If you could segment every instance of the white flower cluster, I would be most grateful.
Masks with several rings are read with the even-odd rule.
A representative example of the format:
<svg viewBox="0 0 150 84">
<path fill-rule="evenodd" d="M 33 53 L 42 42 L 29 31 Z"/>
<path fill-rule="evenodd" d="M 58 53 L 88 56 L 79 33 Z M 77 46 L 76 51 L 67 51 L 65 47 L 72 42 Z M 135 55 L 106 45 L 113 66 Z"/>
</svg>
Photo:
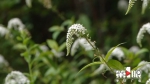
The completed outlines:
<svg viewBox="0 0 150 84">
<path fill-rule="evenodd" d="M 149 78 L 150 76 L 150 72 L 149 74 L 150 70 L 150 63 L 149 63 L 146 61 L 141 61 L 138 65 L 138 66 L 142 66 L 137 69 L 140 70 L 148 74 Z"/>
<path fill-rule="evenodd" d="M 146 30 L 150 35 L 150 23 L 146 23 L 148 24 L 144 24 L 138 33 L 137 38 L 136 40 L 139 45 L 142 46 L 141 41 L 143 39 L 144 35 L 145 32 L 146 34 Z"/>
<path fill-rule="evenodd" d="M 0 35 L 3 36 L 4 36 L 9 32 L 8 29 L 1 25 L 0 26 Z"/>
<path fill-rule="evenodd" d="M 124 54 L 124 53 L 120 47 L 118 47 L 114 49 L 111 54 L 110 58 L 114 57 L 113 56 L 117 58 L 117 59 L 121 61 L 121 59 L 125 57 Z"/>
<path fill-rule="evenodd" d="M 0 68 L 7 67 L 8 66 L 8 62 L 6 61 L 2 55 L 0 55 Z"/>
<path fill-rule="evenodd" d="M 29 79 L 25 76 L 23 75 L 24 74 L 18 71 L 11 71 L 13 72 L 9 73 L 5 79 L 5 84 L 30 84 L 30 83 Z"/>
<path fill-rule="evenodd" d="M 150 84 L 150 80 L 149 78 L 146 82 L 146 84 Z"/>
<path fill-rule="evenodd" d="M 4 26 L 0 25 L 0 34 L 1 36 L 5 36 L 6 34 L 10 33 L 10 30 L 14 28 L 14 29 L 19 31 L 20 32 L 24 31 L 24 29 L 27 34 L 28 33 L 27 30 L 25 30 L 25 26 L 21 21 L 19 18 L 14 18 L 10 20 L 9 21 L 6 29 Z M 11 36 L 11 35 L 10 34 L 10 36 Z"/>
<path fill-rule="evenodd" d="M 134 53 L 136 53 L 141 49 L 137 46 L 133 46 L 128 50 Z"/>
<path fill-rule="evenodd" d="M 14 28 L 15 30 L 24 31 L 22 30 L 26 27 L 25 26 L 21 21 L 19 18 L 14 18 L 10 20 L 9 19 L 8 26 L 7 25 L 8 29 L 10 29 Z"/>
<path fill-rule="evenodd" d="M 69 29 L 67 35 L 66 45 L 67 47 L 67 56 L 69 54 L 70 50 L 72 44 L 74 39 L 73 35 L 76 35 L 77 37 L 81 37 L 86 34 L 87 30 L 84 28 L 86 27 L 84 27 L 80 24 L 73 24 Z"/>
<path fill-rule="evenodd" d="M 83 47 L 86 51 L 93 50 L 93 47 L 89 44 L 85 38 L 78 38 L 73 44 L 71 50 L 71 55 L 74 55 L 76 53 L 77 49 L 78 47 L 79 49 L 79 46 Z M 94 42 L 90 42 L 92 43 L 93 46 L 94 44 Z"/>
</svg>

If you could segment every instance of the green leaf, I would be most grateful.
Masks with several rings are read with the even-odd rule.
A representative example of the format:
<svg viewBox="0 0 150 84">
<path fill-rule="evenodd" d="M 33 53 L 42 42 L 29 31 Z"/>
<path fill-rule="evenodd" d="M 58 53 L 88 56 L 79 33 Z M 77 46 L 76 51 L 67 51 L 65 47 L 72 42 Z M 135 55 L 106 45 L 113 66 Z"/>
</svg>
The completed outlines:
<svg viewBox="0 0 150 84">
<path fill-rule="evenodd" d="M 143 53 L 148 52 L 149 52 L 148 49 L 144 48 L 142 49 L 136 53 L 136 56 L 138 56 Z"/>
<path fill-rule="evenodd" d="M 59 31 L 63 31 L 65 29 L 63 27 L 57 26 L 53 26 L 49 28 L 49 31 L 52 32 Z"/>
<path fill-rule="evenodd" d="M 135 2 L 135 0 L 129 0 L 129 3 L 128 8 L 125 15 L 129 14 L 128 13 L 131 9 Z"/>
<path fill-rule="evenodd" d="M 30 38 L 26 38 L 23 40 L 23 44 L 27 45 L 29 42 L 29 40 L 32 38 L 28 37 Z"/>
<path fill-rule="evenodd" d="M 20 43 L 16 44 L 13 46 L 13 49 L 21 50 L 25 50 L 26 49 L 25 45 L 24 45 Z"/>
<path fill-rule="evenodd" d="M 54 40 L 47 40 L 47 43 L 49 47 L 53 49 L 58 50 L 58 45 L 56 41 Z"/>
<path fill-rule="evenodd" d="M 55 41 L 60 33 L 59 30 L 58 32 L 54 32 L 52 36 L 54 40 L 55 38 Z"/>
<path fill-rule="evenodd" d="M 115 60 L 109 60 L 107 63 L 109 66 L 110 67 L 114 69 L 120 70 L 124 70 L 124 67 L 123 66 L 119 61 Z"/>
<path fill-rule="evenodd" d="M 101 62 L 94 62 L 89 64 L 88 64 L 81 69 L 78 73 L 80 72 L 88 67 L 92 66 L 93 65 L 99 65 L 103 63 Z"/>
<path fill-rule="evenodd" d="M 131 71 L 136 70 L 139 68 L 144 66 L 145 65 L 150 63 L 150 62 L 147 62 L 143 64 L 132 69 L 133 70 Z"/>
<path fill-rule="evenodd" d="M 107 53 L 105 57 L 106 62 L 107 62 L 110 56 L 114 49 L 123 44 L 125 43 L 121 43 L 116 46 L 110 49 Z"/>
<path fill-rule="evenodd" d="M 64 43 L 60 45 L 59 50 L 59 51 L 63 51 L 61 50 L 65 49 L 66 45 L 66 42 L 64 42 Z"/>
</svg>

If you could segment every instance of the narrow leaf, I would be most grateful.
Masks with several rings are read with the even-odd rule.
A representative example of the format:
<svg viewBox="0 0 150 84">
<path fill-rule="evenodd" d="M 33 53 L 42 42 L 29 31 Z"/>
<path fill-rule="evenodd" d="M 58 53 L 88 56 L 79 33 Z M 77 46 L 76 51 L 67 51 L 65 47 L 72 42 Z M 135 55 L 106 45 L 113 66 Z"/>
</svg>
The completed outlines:
<svg viewBox="0 0 150 84">
<path fill-rule="evenodd" d="M 146 62 L 148 63 L 145 63 L 132 69 L 133 70 L 131 71 L 136 70 L 141 67 L 145 66 L 145 65 L 150 63 L 150 62 Z"/>
<path fill-rule="evenodd" d="M 89 64 L 88 64 L 81 69 L 78 73 L 80 72 L 88 67 L 92 66 L 93 65 L 99 65 L 103 63 L 101 62 L 94 62 Z"/>
<path fill-rule="evenodd" d="M 136 56 L 138 56 L 143 53 L 148 52 L 149 52 L 148 49 L 144 48 L 142 49 L 136 53 Z"/>
<path fill-rule="evenodd" d="M 123 44 L 125 43 L 121 43 L 116 46 L 110 49 L 107 53 L 105 58 L 106 62 L 107 62 L 110 56 L 114 49 Z"/>
</svg>

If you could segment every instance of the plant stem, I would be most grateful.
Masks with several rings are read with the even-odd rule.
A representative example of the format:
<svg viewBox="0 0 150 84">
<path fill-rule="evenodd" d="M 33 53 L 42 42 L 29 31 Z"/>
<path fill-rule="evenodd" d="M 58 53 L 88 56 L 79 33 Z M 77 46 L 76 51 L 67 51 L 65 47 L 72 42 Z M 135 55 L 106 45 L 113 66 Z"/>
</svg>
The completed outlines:
<svg viewBox="0 0 150 84">
<path fill-rule="evenodd" d="M 32 69 L 32 65 L 29 63 L 28 62 L 30 76 L 30 84 L 34 84 L 33 81 L 33 76 Z"/>
<path fill-rule="evenodd" d="M 94 46 L 89 40 L 87 37 L 86 39 L 91 46 L 92 46 L 94 50 L 96 50 L 97 53 L 98 51 L 98 56 L 100 56 L 105 63 L 111 71 L 112 72 L 115 74 L 115 73 L 107 63 L 105 59 L 104 59 L 102 55 L 101 57 L 99 50 L 95 47 Z M 122 84 L 123 84 L 121 81 L 121 80 L 118 81 Z"/>
</svg>

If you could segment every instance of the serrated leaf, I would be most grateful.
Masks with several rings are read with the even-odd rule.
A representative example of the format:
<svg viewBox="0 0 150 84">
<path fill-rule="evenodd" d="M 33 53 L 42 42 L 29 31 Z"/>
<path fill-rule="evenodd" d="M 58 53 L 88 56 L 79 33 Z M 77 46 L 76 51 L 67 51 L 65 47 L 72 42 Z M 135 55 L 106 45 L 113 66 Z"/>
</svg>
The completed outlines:
<svg viewBox="0 0 150 84">
<path fill-rule="evenodd" d="M 107 62 L 107 63 L 109 66 L 110 67 L 117 70 L 124 70 L 124 68 L 122 64 L 118 61 L 116 60 L 112 60 L 112 59 Z"/>
<path fill-rule="evenodd" d="M 101 62 L 94 62 L 89 64 L 88 64 L 81 69 L 78 73 L 80 72 L 88 67 L 92 66 L 93 65 L 99 65 L 103 63 Z"/>
<path fill-rule="evenodd" d="M 110 56 L 114 49 L 123 44 L 125 43 L 121 43 L 116 46 L 110 49 L 107 53 L 105 57 L 106 62 L 107 62 Z"/>
<path fill-rule="evenodd" d="M 125 15 L 129 14 L 128 13 L 131 9 L 135 2 L 135 0 L 129 0 L 129 3 L 128 8 Z"/>
</svg>

